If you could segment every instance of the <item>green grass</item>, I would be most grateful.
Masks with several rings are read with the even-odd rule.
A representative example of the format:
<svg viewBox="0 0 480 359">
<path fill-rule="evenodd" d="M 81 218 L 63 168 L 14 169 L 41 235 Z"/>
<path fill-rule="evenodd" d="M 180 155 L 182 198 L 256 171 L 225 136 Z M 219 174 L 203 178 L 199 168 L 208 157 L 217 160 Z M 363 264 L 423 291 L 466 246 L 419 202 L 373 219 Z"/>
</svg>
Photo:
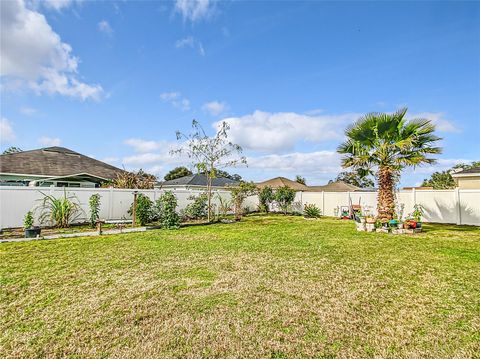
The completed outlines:
<svg viewBox="0 0 480 359">
<path fill-rule="evenodd" d="M 0 357 L 68 356 L 77 357 L 260 357 L 270 358 L 319 357 L 474 358 L 480 351 L 480 229 L 442 225 L 425 225 L 425 233 L 413 236 L 396 236 L 384 234 L 356 233 L 353 223 L 326 218 L 316 221 L 307 221 L 300 217 L 273 216 L 249 216 L 239 223 L 185 228 L 176 231 L 161 230 L 111 236 L 0 244 Z"/>
</svg>

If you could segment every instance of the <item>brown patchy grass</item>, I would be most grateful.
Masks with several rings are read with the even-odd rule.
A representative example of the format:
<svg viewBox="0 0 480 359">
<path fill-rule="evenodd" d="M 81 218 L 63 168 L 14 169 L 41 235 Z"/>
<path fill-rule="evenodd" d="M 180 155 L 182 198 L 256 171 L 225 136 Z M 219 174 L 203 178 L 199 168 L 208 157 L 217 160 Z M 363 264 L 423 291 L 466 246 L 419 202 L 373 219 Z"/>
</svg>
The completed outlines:
<svg viewBox="0 0 480 359">
<path fill-rule="evenodd" d="M 327 218 L 315 221 L 273 215 L 248 217 L 240 223 L 186 228 L 176 231 L 155 231 L 112 236 L 1 244 L 0 252 L 0 357 L 72 356 L 77 357 L 260 357 L 273 358 L 304 357 L 353 358 L 357 357 L 434 358 L 442 357 L 475 358 L 480 350 L 480 229 L 442 225 L 425 225 L 426 233 L 414 236 L 356 233 L 352 223 Z"/>
</svg>

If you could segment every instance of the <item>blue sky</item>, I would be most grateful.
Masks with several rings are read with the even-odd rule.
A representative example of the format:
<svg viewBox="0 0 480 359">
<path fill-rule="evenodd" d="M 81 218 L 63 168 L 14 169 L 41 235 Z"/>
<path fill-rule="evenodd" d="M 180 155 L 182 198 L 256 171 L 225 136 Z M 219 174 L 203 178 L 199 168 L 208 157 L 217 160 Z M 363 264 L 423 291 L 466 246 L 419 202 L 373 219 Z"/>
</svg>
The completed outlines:
<svg viewBox="0 0 480 359">
<path fill-rule="evenodd" d="M 248 179 L 261 180 L 280 175 L 292 178 L 297 174 L 305 176 L 310 184 L 322 184 L 335 177 L 340 169 L 336 147 L 342 141 L 344 128 L 362 114 L 374 111 L 392 111 L 407 105 L 411 117 L 426 117 L 436 122 L 444 150 L 437 165 L 406 171 L 401 179 L 404 185 L 415 185 L 434 170 L 443 170 L 458 162 L 480 160 L 480 4 L 476 2 L 295 2 L 188 1 L 163 2 L 15 1 L 2 2 L 1 61 L 1 149 L 14 145 L 27 149 L 60 145 L 128 169 L 143 168 L 160 176 L 176 165 L 190 163 L 181 158 L 172 158 L 168 151 L 176 145 L 175 130 L 187 131 L 194 117 L 212 134 L 216 123 L 224 119 L 231 124 L 231 138 L 244 148 L 250 167 L 231 169 Z"/>
</svg>

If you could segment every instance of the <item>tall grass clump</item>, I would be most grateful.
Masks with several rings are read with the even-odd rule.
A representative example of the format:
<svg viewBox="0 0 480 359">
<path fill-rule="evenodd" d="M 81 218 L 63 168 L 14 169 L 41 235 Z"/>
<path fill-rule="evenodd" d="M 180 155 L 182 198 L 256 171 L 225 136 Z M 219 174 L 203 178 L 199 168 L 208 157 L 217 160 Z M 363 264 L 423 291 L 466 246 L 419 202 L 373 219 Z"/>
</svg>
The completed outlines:
<svg viewBox="0 0 480 359">
<path fill-rule="evenodd" d="M 55 227 L 60 228 L 68 228 L 73 221 L 79 217 L 82 212 L 78 199 L 74 196 L 67 196 L 65 189 L 63 197 L 57 198 L 52 195 L 48 195 L 42 192 L 41 192 L 44 197 L 41 201 L 40 210 L 41 208 L 40 221 L 43 223 L 48 222 Z"/>
</svg>

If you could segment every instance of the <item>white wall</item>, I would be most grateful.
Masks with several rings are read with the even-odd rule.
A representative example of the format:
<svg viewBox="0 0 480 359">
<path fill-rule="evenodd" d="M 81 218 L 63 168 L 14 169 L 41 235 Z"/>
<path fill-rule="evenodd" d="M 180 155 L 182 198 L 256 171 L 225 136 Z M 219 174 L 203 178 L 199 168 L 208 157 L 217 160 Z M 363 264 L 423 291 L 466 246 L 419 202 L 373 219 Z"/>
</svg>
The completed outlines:
<svg viewBox="0 0 480 359">
<path fill-rule="evenodd" d="M 94 188 L 58 188 L 18 187 L 6 186 L 0 188 L 0 228 L 19 227 L 23 226 L 23 218 L 27 211 L 32 210 L 39 206 L 43 197 L 40 191 L 58 197 L 63 196 L 64 189 L 70 195 L 76 196 L 84 212 L 79 220 L 86 220 L 89 214 L 88 199 L 93 193 L 99 193 L 101 197 L 100 219 L 115 219 L 130 218 L 127 212 L 133 201 L 133 191 L 126 189 Z M 407 191 L 401 191 L 397 193 L 398 202 L 405 204 L 404 215 L 413 212 L 413 204 L 421 204 L 425 209 L 425 221 L 430 222 L 465 224 L 474 225 L 480 225 L 480 190 L 457 190 L 438 190 Z M 298 192 L 295 200 L 299 209 L 307 203 L 316 204 L 321 210 L 324 215 L 333 216 L 336 207 L 347 206 L 351 203 L 371 207 L 375 213 L 377 192 Z M 178 201 L 178 210 L 184 209 L 191 201 L 187 198 L 192 195 L 197 195 L 202 192 L 198 190 L 175 190 Z M 157 189 L 139 191 L 153 200 L 157 199 L 165 190 Z M 246 199 L 244 206 L 255 211 L 258 207 L 258 199 L 256 195 Z M 219 205 L 218 196 L 230 199 L 230 192 L 222 190 L 215 193 L 214 198 L 214 204 Z M 38 218 L 39 211 L 37 209 L 35 218 Z"/>
</svg>

